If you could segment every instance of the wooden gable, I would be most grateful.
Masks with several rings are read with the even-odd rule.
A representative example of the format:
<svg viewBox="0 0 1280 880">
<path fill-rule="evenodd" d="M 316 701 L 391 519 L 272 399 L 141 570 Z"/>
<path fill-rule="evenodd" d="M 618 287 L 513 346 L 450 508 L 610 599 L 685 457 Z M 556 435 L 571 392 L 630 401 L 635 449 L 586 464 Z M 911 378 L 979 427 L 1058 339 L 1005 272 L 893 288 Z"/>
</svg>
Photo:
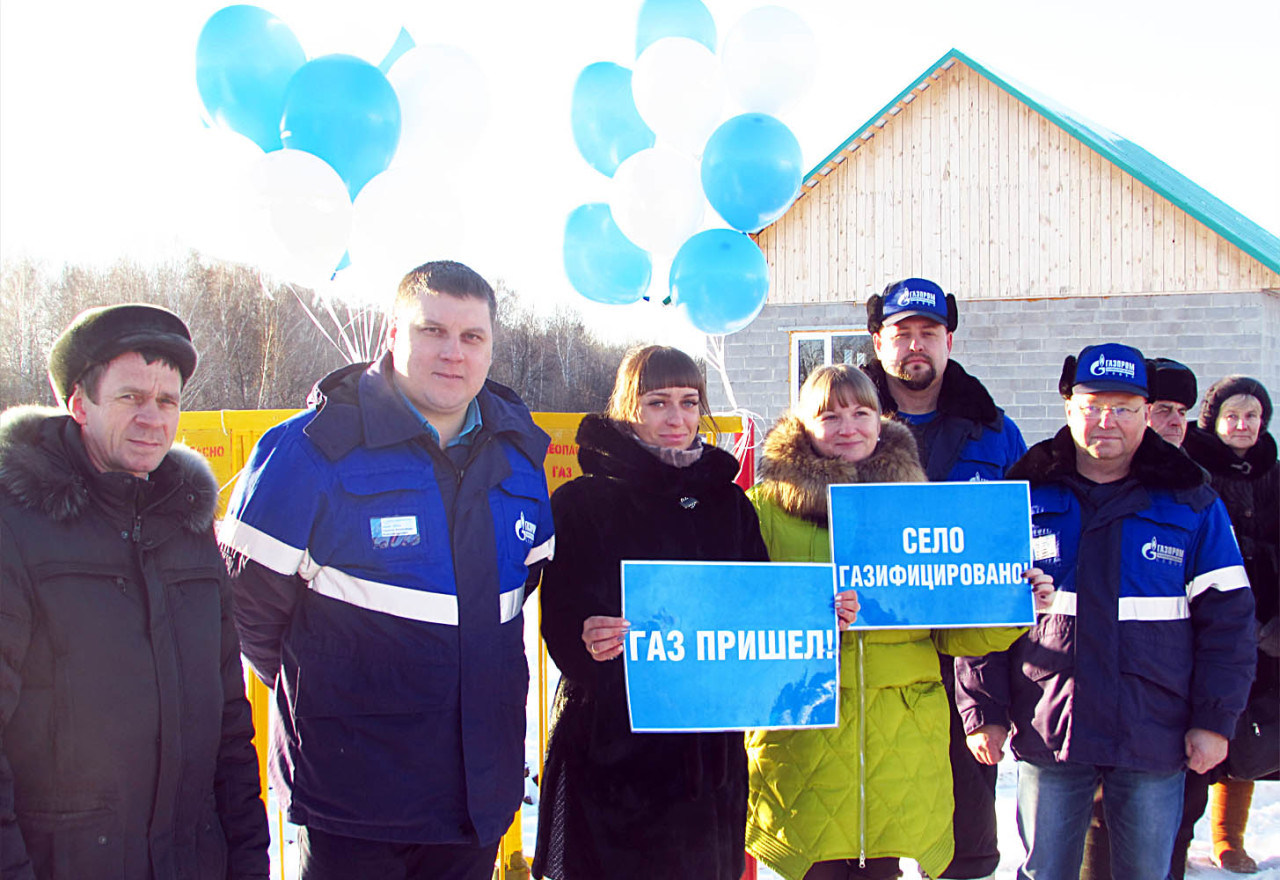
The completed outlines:
<svg viewBox="0 0 1280 880">
<path fill-rule="evenodd" d="M 1280 289 L 1280 275 L 961 59 L 949 55 L 806 180 L 804 191 L 785 216 L 756 236 L 773 272 L 769 303 L 861 301 L 894 279 L 916 275 L 931 278 L 962 299 L 1099 296 L 1120 294 Z"/>
</svg>

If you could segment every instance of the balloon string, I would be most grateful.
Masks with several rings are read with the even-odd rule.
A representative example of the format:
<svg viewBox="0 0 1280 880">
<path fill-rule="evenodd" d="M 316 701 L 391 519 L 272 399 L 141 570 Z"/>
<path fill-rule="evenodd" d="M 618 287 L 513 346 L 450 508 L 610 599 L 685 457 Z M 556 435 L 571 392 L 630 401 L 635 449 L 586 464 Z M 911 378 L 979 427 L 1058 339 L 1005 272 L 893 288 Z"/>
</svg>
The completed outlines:
<svg viewBox="0 0 1280 880">
<path fill-rule="evenodd" d="M 767 420 L 759 413 L 739 406 L 725 364 L 724 347 L 725 335 L 707 335 L 705 356 L 708 365 L 718 373 L 729 404 L 729 414 L 739 416 L 752 422 L 756 426 L 754 447 L 759 447 L 769 426 Z"/>
</svg>

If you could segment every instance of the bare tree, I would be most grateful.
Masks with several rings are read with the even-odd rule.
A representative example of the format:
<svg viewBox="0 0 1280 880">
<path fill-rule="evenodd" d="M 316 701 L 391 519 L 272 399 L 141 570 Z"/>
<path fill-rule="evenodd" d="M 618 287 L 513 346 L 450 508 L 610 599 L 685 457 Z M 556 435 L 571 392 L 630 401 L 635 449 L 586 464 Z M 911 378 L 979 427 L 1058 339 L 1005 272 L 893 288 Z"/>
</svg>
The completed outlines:
<svg viewBox="0 0 1280 880">
<path fill-rule="evenodd" d="M 104 269 L 66 265 L 55 278 L 28 260 L 5 265 L 0 272 L 0 351 L 0 408 L 19 403 L 52 401 L 46 378 L 47 355 L 55 339 L 77 313 L 88 307 L 126 302 L 148 302 L 168 307 L 186 320 L 201 358 L 198 370 L 183 392 L 185 410 L 301 408 L 314 382 L 346 362 L 316 318 L 321 308 L 308 302 L 311 292 L 270 285 L 252 268 L 210 261 L 193 252 L 184 260 L 148 267 L 124 260 Z M 500 281 L 492 377 L 514 388 L 534 411 L 591 411 L 603 409 L 625 347 L 596 340 L 574 310 L 560 306 L 549 319 L 540 316 Z"/>
</svg>

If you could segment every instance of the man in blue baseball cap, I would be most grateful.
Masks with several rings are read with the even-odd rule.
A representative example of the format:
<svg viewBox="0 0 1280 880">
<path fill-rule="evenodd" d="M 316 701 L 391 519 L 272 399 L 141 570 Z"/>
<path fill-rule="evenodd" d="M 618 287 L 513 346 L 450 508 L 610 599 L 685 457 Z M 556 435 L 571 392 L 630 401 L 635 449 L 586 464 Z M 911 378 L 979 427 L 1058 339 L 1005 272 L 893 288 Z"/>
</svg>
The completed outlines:
<svg viewBox="0 0 1280 880">
<path fill-rule="evenodd" d="M 957 661 L 957 701 L 978 760 L 999 762 L 1007 736 L 1019 764 L 1018 827 L 1027 854 L 1019 877 L 1076 878 L 1094 793 L 1101 781 L 1111 840 L 1111 873 L 1127 880 L 1164 880 L 1180 820 L 1185 770 L 1203 773 L 1223 760 L 1250 687 L 1254 664 L 1253 598 L 1225 508 L 1198 465 L 1148 427 L 1148 366 L 1137 348 L 1105 342 L 1066 359 L 1058 387 L 1066 400 L 1066 427 L 1028 452 L 1007 475 L 1031 482 L 1034 563 L 1052 576 L 1058 589 L 1052 606 L 1008 652 Z"/>
<path fill-rule="evenodd" d="M 958 320 L 956 300 L 933 281 L 922 278 L 908 278 L 891 283 L 867 301 L 867 323 L 877 358 L 862 368 L 878 389 L 882 412 L 912 429 L 929 481 L 975 481 L 1003 479 L 1006 471 L 1028 450 L 1017 425 L 997 406 L 983 384 L 949 357 Z M 942 878 L 986 878 L 992 876 L 1000 860 L 995 813 L 997 768 L 977 763 L 968 750 L 960 718 L 952 708 L 950 752 L 953 776 L 955 856 Z M 941 673 L 949 695 L 954 690 L 951 659 L 944 657 Z"/>
</svg>

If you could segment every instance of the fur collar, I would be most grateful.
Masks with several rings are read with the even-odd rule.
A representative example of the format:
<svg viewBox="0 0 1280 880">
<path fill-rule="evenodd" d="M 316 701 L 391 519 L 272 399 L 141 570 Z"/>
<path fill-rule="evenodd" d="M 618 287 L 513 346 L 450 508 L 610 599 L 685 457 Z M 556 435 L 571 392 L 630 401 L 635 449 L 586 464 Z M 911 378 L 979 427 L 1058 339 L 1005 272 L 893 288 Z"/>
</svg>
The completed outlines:
<svg viewBox="0 0 1280 880">
<path fill-rule="evenodd" d="M 1277 466 L 1277 443 L 1269 433 L 1261 433 L 1257 442 L 1247 451 L 1245 456 L 1240 457 L 1213 432 L 1193 424 L 1188 426 L 1184 447 L 1188 454 L 1200 465 L 1208 470 L 1212 475 L 1245 480 L 1256 480 L 1262 478 L 1273 468 Z"/>
<path fill-rule="evenodd" d="M 19 406 L 0 413 L 0 490 L 9 495 L 18 505 L 59 522 L 71 522 L 83 516 L 90 507 L 94 494 L 103 490 L 114 477 L 130 483 L 141 482 L 125 475 L 91 473 L 82 449 L 71 449 L 66 434 L 73 429 L 70 417 L 60 410 L 34 406 Z M 211 529 L 218 497 L 218 484 L 207 462 L 198 452 L 176 443 L 152 475 L 156 493 L 163 493 L 161 513 L 175 515 L 186 530 L 199 534 Z"/>
<path fill-rule="evenodd" d="M 948 360 L 943 376 L 938 402 L 938 412 L 944 415 L 961 417 L 998 430 L 1002 426 L 1003 412 L 994 402 L 989 393 L 978 379 L 970 375 L 955 360 Z M 878 360 L 873 359 L 861 368 L 872 380 L 878 390 L 883 414 L 890 417 L 897 413 L 898 407 L 891 394 L 884 369 Z"/>
<path fill-rule="evenodd" d="M 1196 489 L 1208 484 L 1208 475 L 1180 449 L 1168 443 L 1148 427 L 1132 460 L 1130 475 L 1146 488 L 1179 492 Z M 1006 480 L 1028 480 L 1032 485 L 1077 478 L 1076 459 L 1076 447 L 1069 428 L 1064 426 L 1054 437 L 1036 444 L 1007 472 Z"/>
<path fill-rule="evenodd" d="M 639 490 L 678 497 L 730 483 L 734 480 L 739 468 L 738 462 L 731 454 L 713 446 L 703 446 L 703 455 L 695 462 L 682 468 L 665 463 L 646 449 L 629 431 L 624 433 L 609 419 L 599 414 L 589 414 L 581 421 L 576 439 L 579 445 L 579 461 L 585 474 L 605 477 L 627 483 Z"/>
<path fill-rule="evenodd" d="M 849 462 L 821 457 L 815 452 L 802 422 L 798 417 L 788 414 L 777 422 L 765 439 L 760 481 L 757 490 L 765 499 L 791 515 L 825 526 L 828 521 L 827 487 L 832 484 L 893 482 L 926 482 L 927 478 L 920 463 L 915 439 L 907 427 L 887 419 L 882 419 L 880 440 L 872 455 L 860 462 Z"/>
</svg>

